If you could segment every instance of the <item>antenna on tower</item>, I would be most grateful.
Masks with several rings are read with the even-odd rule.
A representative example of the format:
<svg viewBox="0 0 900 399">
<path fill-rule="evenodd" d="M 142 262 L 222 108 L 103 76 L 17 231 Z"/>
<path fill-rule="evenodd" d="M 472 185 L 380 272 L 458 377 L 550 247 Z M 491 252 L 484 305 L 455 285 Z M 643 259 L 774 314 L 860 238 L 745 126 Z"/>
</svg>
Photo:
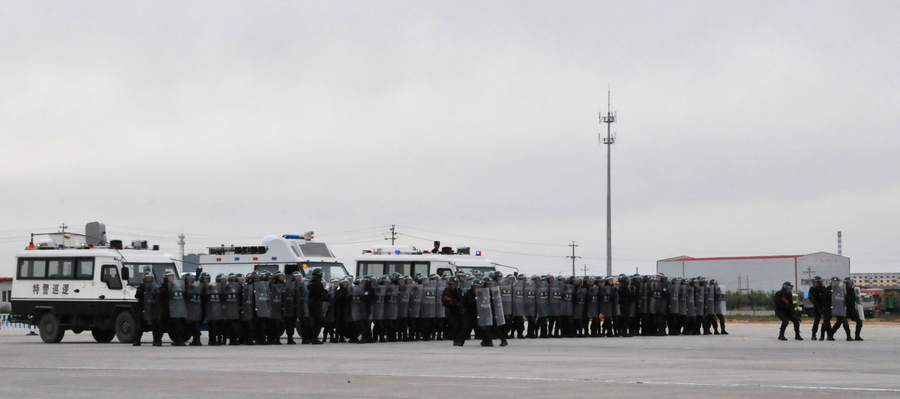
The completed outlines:
<svg viewBox="0 0 900 399">
<path fill-rule="evenodd" d="M 599 137 L 602 144 L 607 146 L 607 252 L 606 250 L 607 260 L 606 275 L 612 275 L 611 254 L 611 164 L 611 147 L 615 141 L 615 137 L 611 132 L 611 124 L 616 123 L 617 117 L 616 113 L 611 111 L 611 92 L 608 87 L 608 110 L 606 116 L 599 112 L 600 123 L 607 123 L 607 136 L 604 138 L 600 132 Z"/>
</svg>

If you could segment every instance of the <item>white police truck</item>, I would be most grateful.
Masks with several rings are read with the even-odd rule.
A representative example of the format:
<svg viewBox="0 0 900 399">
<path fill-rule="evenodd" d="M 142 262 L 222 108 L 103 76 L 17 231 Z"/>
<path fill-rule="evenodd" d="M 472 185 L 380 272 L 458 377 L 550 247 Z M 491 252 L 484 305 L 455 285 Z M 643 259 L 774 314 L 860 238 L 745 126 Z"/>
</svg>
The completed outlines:
<svg viewBox="0 0 900 399">
<path fill-rule="evenodd" d="M 471 274 L 475 272 L 487 273 L 495 271 L 497 266 L 510 267 L 495 263 L 488 259 L 482 257 L 481 251 L 475 251 L 474 255 L 469 247 L 458 247 L 455 251 L 450 247 L 442 247 L 440 253 L 434 253 L 420 250 L 413 246 L 395 246 L 379 245 L 363 251 L 355 260 L 357 275 L 364 275 L 381 276 L 387 274 L 398 273 L 411 276 L 420 273 L 427 276 L 432 274 L 443 275 L 448 273 L 453 274 L 459 271 Z"/>
<path fill-rule="evenodd" d="M 146 241 L 134 241 L 127 248 L 118 240 L 107 241 L 103 223 L 94 222 L 87 224 L 84 235 L 65 232 L 33 234 L 26 249 L 17 253 L 17 267 L 12 286 L 11 305 L 11 317 L 13 321 L 37 325 L 42 339 L 45 343 L 59 343 L 67 330 L 77 334 L 89 330 L 97 342 L 106 343 L 115 338 L 124 343 L 134 342 L 144 325 L 138 317 L 135 293 L 144 273 L 151 271 L 159 282 L 167 271 L 179 272 L 171 255 L 158 251 L 158 246 L 149 249 Z"/>
<path fill-rule="evenodd" d="M 272 235 L 264 237 L 261 245 L 209 247 L 207 254 L 189 254 L 185 256 L 183 268 L 188 272 L 192 272 L 201 267 L 203 272 L 207 272 L 214 276 L 218 274 L 240 273 L 245 274 L 255 271 L 282 271 L 289 276 L 298 270 L 305 276 L 315 269 L 322 269 L 325 281 L 344 278 L 348 275 L 343 263 L 339 262 L 325 243 L 313 241 L 314 233 L 310 231 L 302 235 L 286 234 L 280 237 Z"/>
</svg>

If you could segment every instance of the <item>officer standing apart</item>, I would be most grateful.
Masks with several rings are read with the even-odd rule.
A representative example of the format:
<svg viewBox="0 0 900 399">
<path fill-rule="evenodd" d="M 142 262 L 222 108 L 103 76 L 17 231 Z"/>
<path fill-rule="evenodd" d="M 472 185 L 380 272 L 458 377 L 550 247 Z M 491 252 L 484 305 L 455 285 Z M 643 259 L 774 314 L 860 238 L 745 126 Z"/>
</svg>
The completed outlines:
<svg viewBox="0 0 900 399">
<path fill-rule="evenodd" d="M 153 346 L 161 346 L 161 341 L 163 333 L 163 321 L 160 300 L 160 286 L 155 281 L 154 275 L 148 271 L 143 275 L 143 283 L 135 293 L 135 297 L 139 303 L 139 309 L 142 314 L 138 319 L 142 319 L 144 325 L 149 325 L 152 332 Z M 135 346 L 141 346 L 141 341 L 144 329 L 142 324 L 138 329 L 138 335 L 136 341 L 132 344 Z"/>
<path fill-rule="evenodd" d="M 460 280 L 456 277 L 451 277 L 448 282 L 448 285 L 442 293 L 442 301 L 449 324 L 450 335 L 453 339 L 453 346 L 464 346 L 465 338 L 462 334 L 464 330 L 463 326 L 464 320 L 464 310 L 462 300 L 462 296 L 458 288 Z"/>
<path fill-rule="evenodd" d="M 795 332 L 795 340 L 803 340 L 800 334 L 800 320 L 795 311 L 792 295 L 793 284 L 789 282 L 785 282 L 780 290 L 774 295 L 774 299 L 776 311 L 776 315 L 782 322 L 778 339 L 783 341 L 787 340 L 784 334 L 789 321 L 793 323 Z"/>
<path fill-rule="evenodd" d="M 318 338 L 321 329 L 324 324 L 323 303 L 328 300 L 328 293 L 325 288 L 323 282 L 323 278 L 324 274 L 321 268 L 317 268 L 312 271 L 312 278 L 308 284 L 309 292 L 309 308 L 312 330 L 310 336 L 310 343 L 316 345 L 324 343 Z"/>
</svg>

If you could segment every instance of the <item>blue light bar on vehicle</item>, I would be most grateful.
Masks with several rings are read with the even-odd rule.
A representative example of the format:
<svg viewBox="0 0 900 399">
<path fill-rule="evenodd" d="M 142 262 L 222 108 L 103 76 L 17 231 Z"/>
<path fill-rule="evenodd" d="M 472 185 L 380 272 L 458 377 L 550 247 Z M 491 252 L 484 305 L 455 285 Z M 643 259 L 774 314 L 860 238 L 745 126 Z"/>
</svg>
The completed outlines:
<svg viewBox="0 0 900 399">
<path fill-rule="evenodd" d="M 477 256 L 481 256 L 482 254 L 480 250 L 479 250 L 477 251 L 476 251 L 475 255 Z"/>
<path fill-rule="evenodd" d="M 292 234 L 286 234 L 282 236 L 282 237 L 286 239 L 301 239 L 301 237 L 300 235 Z"/>
</svg>

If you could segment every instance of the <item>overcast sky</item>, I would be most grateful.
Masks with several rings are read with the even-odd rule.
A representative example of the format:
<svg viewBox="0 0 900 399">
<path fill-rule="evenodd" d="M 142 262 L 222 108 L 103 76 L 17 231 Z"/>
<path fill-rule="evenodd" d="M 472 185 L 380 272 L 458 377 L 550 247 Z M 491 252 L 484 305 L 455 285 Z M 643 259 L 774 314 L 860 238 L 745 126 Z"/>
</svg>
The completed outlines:
<svg viewBox="0 0 900 399">
<path fill-rule="evenodd" d="M 655 272 L 655 260 L 676 256 L 746 256 L 837 252 L 837 231 L 843 231 L 843 254 L 851 258 L 853 271 L 900 271 L 900 160 L 900 7 L 895 1 L 829 2 L 636 2 L 485 1 L 341 2 L 35 2 L 0 2 L 0 260 L 0 275 L 12 275 L 15 252 L 27 245 L 30 232 L 56 231 L 63 222 L 79 233 L 91 220 L 105 222 L 111 239 L 146 239 L 175 255 L 178 232 L 186 234 L 188 252 L 219 244 L 257 244 L 264 235 L 313 231 L 348 263 L 362 249 L 385 242 L 390 225 L 396 224 L 401 243 L 430 249 L 432 239 L 482 250 L 487 258 L 533 273 L 571 271 L 569 242 L 577 241 L 578 267 L 597 275 L 605 272 L 606 148 L 599 143 L 598 112 L 607 110 L 607 87 L 618 118 L 612 155 L 613 272 Z"/>
</svg>

